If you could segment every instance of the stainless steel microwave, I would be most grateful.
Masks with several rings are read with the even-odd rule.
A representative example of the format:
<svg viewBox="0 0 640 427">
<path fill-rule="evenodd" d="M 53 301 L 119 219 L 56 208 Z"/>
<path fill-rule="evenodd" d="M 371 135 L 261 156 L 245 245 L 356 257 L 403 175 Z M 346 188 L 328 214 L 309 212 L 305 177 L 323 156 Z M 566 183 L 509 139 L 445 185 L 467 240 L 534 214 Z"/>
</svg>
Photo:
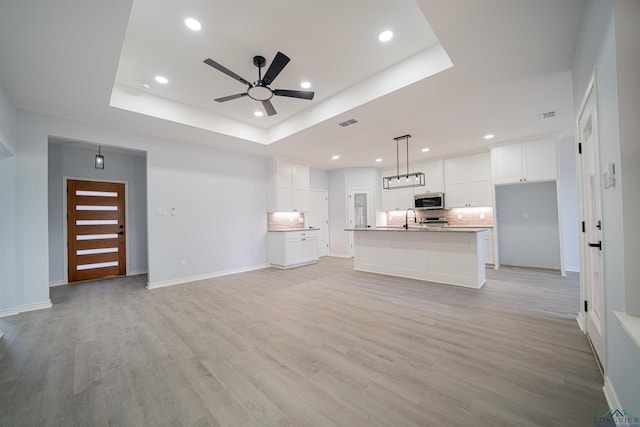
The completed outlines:
<svg viewBox="0 0 640 427">
<path fill-rule="evenodd" d="M 415 205 L 416 209 L 445 209 L 444 193 L 426 193 L 424 194 L 418 194 L 414 195 Z"/>
</svg>

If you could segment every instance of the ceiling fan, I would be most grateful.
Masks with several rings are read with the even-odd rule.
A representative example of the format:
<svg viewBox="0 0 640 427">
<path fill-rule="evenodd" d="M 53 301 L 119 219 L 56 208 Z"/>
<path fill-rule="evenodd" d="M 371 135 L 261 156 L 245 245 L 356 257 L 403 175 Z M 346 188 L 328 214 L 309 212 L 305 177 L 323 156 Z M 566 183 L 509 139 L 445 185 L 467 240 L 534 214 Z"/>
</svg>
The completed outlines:
<svg viewBox="0 0 640 427">
<path fill-rule="evenodd" d="M 273 96 L 283 96 L 302 99 L 312 100 L 314 95 L 312 91 L 285 90 L 279 89 L 271 89 L 269 86 L 284 68 L 291 59 L 284 54 L 278 51 L 263 78 L 261 70 L 266 64 L 266 59 L 262 56 L 254 56 L 253 63 L 258 69 L 258 80 L 252 83 L 211 59 L 205 59 L 204 63 L 239 81 L 248 87 L 246 92 L 214 99 L 218 102 L 224 102 L 243 97 L 248 96 L 254 100 L 261 101 L 267 114 L 270 116 L 278 114 L 270 101 Z"/>
</svg>

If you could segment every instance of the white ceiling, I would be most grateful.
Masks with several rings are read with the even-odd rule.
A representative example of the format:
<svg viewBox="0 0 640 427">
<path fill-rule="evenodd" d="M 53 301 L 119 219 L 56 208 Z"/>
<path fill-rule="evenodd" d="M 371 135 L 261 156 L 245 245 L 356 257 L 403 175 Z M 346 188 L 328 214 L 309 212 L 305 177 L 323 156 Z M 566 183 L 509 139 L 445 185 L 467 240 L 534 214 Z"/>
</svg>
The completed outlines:
<svg viewBox="0 0 640 427">
<path fill-rule="evenodd" d="M 486 148 L 485 133 L 497 135 L 491 143 L 539 137 L 573 134 L 573 111 L 570 72 L 585 0 L 331 0 L 311 2 L 296 0 L 263 1 L 253 0 L 121 0 L 106 2 L 99 0 L 0 0 L 0 81 L 17 108 L 51 114 L 149 134 L 260 155 L 283 155 L 323 169 L 396 165 L 395 136 L 411 134 L 410 160 L 421 160 Z M 279 50 L 292 59 L 271 86 L 275 88 L 298 90 L 300 81 L 311 80 L 316 95 L 313 101 L 275 97 L 271 100 L 279 115 L 257 118 L 252 115 L 262 105 L 246 97 L 221 104 L 212 99 L 245 91 L 245 86 L 201 62 L 208 56 L 251 82 L 258 76 L 251 57 L 265 55 L 268 65 Z M 195 34 L 183 26 L 184 17 L 197 17 L 204 26 Z M 384 29 L 394 30 L 393 41 L 382 45 L 376 37 Z M 171 82 L 162 87 L 152 81 L 154 74 L 165 74 Z M 555 119 L 540 120 L 539 113 L 556 110 Z M 354 117 L 359 123 L 343 128 L 337 124 Z M 139 86 L 143 81 L 152 85 L 148 90 Z M 430 147 L 430 153 L 419 152 L 421 147 Z"/>
</svg>

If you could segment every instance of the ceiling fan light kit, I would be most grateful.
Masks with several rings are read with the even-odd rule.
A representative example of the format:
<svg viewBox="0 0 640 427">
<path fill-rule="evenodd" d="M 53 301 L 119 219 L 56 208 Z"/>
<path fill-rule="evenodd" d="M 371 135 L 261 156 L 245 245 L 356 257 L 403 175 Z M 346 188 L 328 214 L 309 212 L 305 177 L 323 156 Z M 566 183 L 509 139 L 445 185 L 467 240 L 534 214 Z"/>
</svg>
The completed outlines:
<svg viewBox="0 0 640 427">
<path fill-rule="evenodd" d="M 397 156 L 397 175 L 391 176 L 383 177 L 383 189 L 389 190 L 407 188 L 425 186 L 425 174 L 421 172 L 409 173 L 409 156 L 408 143 L 411 136 L 409 134 L 394 138 L 396 142 Z M 401 175 L 399 172 L 399 141 L 404 139 L 406 142 L 406 173 Z"/>
<path fill-rule="evenodd" d="M 264 76 L 262 76 L 262 69 L 266 64 L 266 59 L 262 56 L 254 56 L 253 63 L 258 69 L 258 80 L 252 83 L 213 60 L 209 58 L 205 59 L 204 63 L 212 67 L 247 86 L 247 92 L 227 96 L 214 99 L 218 102 L 225 102 L 247 96 L 254 100 L 262 102 L 264 108 L 269 117 L 278 114 L 270 101 L 273 96 L 283 96 L 301 99 L 313 100 L 314 92 L 310 91 L 306 91 L 275 89 L 271 89 L 269 86 L 275 79 L 289 62 L 290 58 L 278 51 L 275 57 Z"/>
</svg>

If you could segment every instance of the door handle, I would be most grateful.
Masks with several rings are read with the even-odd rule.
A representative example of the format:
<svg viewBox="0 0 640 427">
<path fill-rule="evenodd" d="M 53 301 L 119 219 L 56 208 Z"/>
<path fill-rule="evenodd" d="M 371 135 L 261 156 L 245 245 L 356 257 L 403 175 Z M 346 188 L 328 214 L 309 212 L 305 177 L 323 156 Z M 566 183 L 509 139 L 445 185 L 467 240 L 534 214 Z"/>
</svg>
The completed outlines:
<svg viewBox="0 0 640 427">
<path fill-rule="evenodd" d="M 124 233 L 125 232 L 122 231 L 118 232 L 118 235 L 123 235 Z"/>
<path fill-rule="evenodd" d="M 600 241 L 597 242 L 599 243 L 593 243 L 589 242 L 588 245 L 590 247 L 597 247 L 601 252 L 602 248 L 602 242 Z"/>
</svg>

